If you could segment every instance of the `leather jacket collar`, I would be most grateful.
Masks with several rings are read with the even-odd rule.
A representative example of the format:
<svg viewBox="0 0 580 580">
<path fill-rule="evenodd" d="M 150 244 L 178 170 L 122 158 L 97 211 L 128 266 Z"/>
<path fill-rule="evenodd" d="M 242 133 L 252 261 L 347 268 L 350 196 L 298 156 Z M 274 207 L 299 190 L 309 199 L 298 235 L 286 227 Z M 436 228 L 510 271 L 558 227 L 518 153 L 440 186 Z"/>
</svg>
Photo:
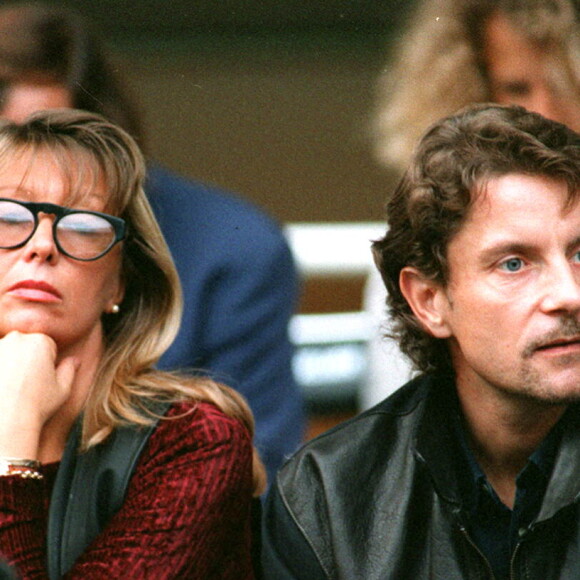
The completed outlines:
<svg viewBox="0 0 580 580">
<path fill-rule="evenodd" d="M 435 489 L 441 498 L 459 510 L 463 506 L 458 484 L 458 471 L 466 467 L 458 463 L 457 443 L 453 438 L 452 430 L 448 428 L 450 413 L 457 412 L 457 400 L 452 381 L 434 377 L 427 377 L 427 396 L 418 428 L 414 452 L 416 457 L 430 472 Z M 562 509 L 580 499 L 580 404 L 573 404 L 566 415 L 566 424 L 553 469 L 537 520 L 541 521 L 549 519 Z"/>
</svg>

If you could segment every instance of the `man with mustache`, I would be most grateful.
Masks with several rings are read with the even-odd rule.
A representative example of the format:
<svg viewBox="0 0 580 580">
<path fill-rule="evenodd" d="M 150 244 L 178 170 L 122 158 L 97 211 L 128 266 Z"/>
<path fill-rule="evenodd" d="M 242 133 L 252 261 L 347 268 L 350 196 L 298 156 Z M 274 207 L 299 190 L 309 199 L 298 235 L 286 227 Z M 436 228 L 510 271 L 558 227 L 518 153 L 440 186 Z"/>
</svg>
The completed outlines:
<svg viewBox="0 0 580 580">
<path fill-rule="evenodd" d="M 284 466 L 269 497 L 266 513 L 264 559 L 266 578 L 414 580 L 432 578 L 451 580 L 526 578 L 534 579 L 577 578 L 580 570 L 580 521 L 576 505 L 580 490 L 580 135 L 562 125 L 519 107 L 478 105 L 435 123 L 421 140 L 410 166 L 387 205 L 389 228 L 384 238 L 373 244 L 376 262 L 388 291 L 388 304 L 399 343 L 421 374 L 382 403 L 309 443 Z"/>
</svg>

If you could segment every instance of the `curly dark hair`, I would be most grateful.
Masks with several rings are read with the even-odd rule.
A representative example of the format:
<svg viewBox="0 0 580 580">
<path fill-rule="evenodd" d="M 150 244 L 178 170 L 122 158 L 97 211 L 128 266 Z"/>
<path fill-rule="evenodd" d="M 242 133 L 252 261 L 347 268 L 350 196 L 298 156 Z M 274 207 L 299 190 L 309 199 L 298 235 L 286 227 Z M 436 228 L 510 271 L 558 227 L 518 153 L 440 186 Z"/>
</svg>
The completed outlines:
<svg viewBox="0 0 580 580">
<path fill-rule="evenodd" d="M 426 372 L 453 372 L 446 340 L 435 338 L 421 326 L 403 295 L 399 285 L 400 271 L 407 266 L 414 267 L 427 278 L 446 286 L 449 278 L 447 255 L 448 244 L 461 227 L 476 195 L 490 178 L 516 173 L 549 177 L 567 184 L 568 204 L 575 203 L 580 195 L 580 135 L 565 126 L 519 107 L 484 104 L 469 107 L 432 125 L 422 138 L 409 167 L 387 204 L 388 230 L 383 238 L 372 243 L 375 261 L 388 291 L 387 303 L 393 322 L 391 337 L 397 338 L 403 352 L 408 355 L 419 370 Z"/>
</svg>

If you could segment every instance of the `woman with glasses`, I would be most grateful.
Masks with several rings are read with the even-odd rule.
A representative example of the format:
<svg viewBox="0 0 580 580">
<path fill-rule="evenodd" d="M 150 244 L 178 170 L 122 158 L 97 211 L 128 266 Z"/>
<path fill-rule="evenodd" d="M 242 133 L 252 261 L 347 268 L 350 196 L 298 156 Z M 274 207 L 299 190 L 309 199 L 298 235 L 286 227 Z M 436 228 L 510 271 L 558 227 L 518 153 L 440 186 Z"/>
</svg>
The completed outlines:
<svg viewBox="0 0 580 580">
<path fill-rule="evenodd" d="M 71 110 L 59 110 L 35 114 L 20 125 L 0 121 L 0 414 L 0 551 L 22 578 L 149 578 L 252 579 L 250 512 L 252 496 L 264 490 L 264 470 L 252 446 L 253 422 L 247 406 L 233 390 L 203 378 L 186 378 L 152 369 L 177 332 L 181 300 L 177 273 L 142 189 L 145 162 L 131 137 L 97 115 Z"/>
<path fill-rule="evenodd" d="M 285 459 L 301 443 L 304 433 L 303 397 L 292 373 L 292 348 L 287 327 L 298 302 L 299 286 L 295 265 L 287 242 L 279 226 L 259 209 L 245 199 L 199 181 L 184 179 L 149 157 L 145 191 L 174 259 L 183 287 L 184 308 L 179 333 L 156 366 L 166 370 L 200 368 L 226 380 L 247 399 L 256 420 L 256 443 L 271 478 Z M 128 131 L 147 154 L 148 132 L 126 83 L 133 76 L 119 67 L 89 22 L 68 3 L 35 1 L 0 1 L 0 116 L 19 122 L 36 110 L 65 107 L 87 110 L 101 115 Z M 167 100 L 163 94 L 150 95 L 164 107 Z M 192 65 L 198 57 L 194 49 L 190 56 Z M 172 120 L 155 115 L 165 125 Z M 84 12 L 86 2 L 78 5 L 80 12 Z M 190 132 L 184 128 L 185 139 L 190 139 Z M 138 61 L 145 64 L 148 58 L 144 55 Z"/>
</svg>

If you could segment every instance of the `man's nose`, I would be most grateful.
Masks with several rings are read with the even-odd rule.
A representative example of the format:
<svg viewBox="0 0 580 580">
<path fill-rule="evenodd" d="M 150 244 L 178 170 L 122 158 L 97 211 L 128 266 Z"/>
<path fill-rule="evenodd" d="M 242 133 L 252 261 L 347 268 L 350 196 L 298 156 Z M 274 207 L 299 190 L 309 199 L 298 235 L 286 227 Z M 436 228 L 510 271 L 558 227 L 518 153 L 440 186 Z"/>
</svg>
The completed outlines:
<svg viewBox="0 0 580 580">
<path fill-rule="evenodd" d="M 550 269 L 546 274 L 546 280 L 545 291 L 542 303 L 542 309 L 546 312 L 567 312 L 580 311 L 580 264 L 570 264 L 567 260 L 566 263 Z"/>
</svg>

